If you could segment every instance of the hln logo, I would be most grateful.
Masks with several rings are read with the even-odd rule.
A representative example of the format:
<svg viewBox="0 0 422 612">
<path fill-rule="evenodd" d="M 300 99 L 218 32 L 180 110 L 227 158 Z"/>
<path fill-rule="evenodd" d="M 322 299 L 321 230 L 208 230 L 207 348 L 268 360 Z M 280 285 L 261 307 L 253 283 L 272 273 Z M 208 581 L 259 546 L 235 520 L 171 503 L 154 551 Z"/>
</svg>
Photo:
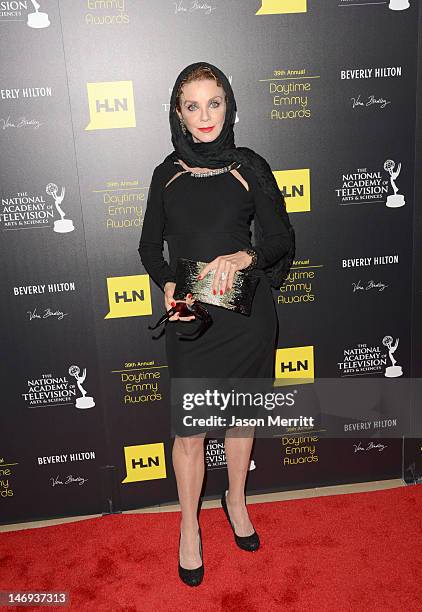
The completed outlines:
<svg viewBox="0 0 422 612">
<path fill-rule="evenodd" d="M 91 130 L 121 128 L 136 127 L 136 121 L 132 81 L 117 81 L 114 82 L 87 83 L 87 87 L 90 121 L 85 130 Z"/>
<path fill-rule="evenodd" d="M 107 278 L 108 295 L 109 305 L 109 311 L 105 318 L 120 318 L 124 317 L 152 315 L 152 308 L 149 275 L 139 275 Z"/>
<path fill-rule="evenodd" d="M 298 383 L 301 378 L 305 383 L 314 381 L 314 359 L 313 346 L 304 346 L 300 347 L 279 348 L 276 352 L 275 371 L 275 379 L 294 379 Z"/>
<path fill-rule="evenodd" d="M 150 444 L 139 445 L 124 447 L 126 470 L 126 476 L 122 483 L 135 482 L 155 479 L 166 478 L 166 470 L 164 448 L 164 444 L 162 442 Z"/>
<path fill-rule="evenodd" d="M 128 302 L 132 302 L 136 300 L 136 299 L 143 300 L 144 298 L 144 294 L 143 290 L 140 291 L 132 290 L 130 297 L 126 291 L 124 291 L 121 295 L 117 292 L 115 292 L 114 298 L 115 298 L 114 302 L 118 303 L 121 301 Z"/>
<path fill-rule="evenodd" d="M 290 13 L 294 13 L 307 12 L 307 0 L 261 0 L 261 5 L 260 9 L 256 13 L 256 15 L 283 14 Z"/>
<path fill-rule="evenodd" d="M 287 212 L 299 212 L 310 211 L 310 202 L 311 198 L 310 191 L 310 170 L 307 168 L 303 169 L 294 169 L 278 171 L 273 171 L 276 180 L 279 188 L 285 198 Z"/>
</svg>

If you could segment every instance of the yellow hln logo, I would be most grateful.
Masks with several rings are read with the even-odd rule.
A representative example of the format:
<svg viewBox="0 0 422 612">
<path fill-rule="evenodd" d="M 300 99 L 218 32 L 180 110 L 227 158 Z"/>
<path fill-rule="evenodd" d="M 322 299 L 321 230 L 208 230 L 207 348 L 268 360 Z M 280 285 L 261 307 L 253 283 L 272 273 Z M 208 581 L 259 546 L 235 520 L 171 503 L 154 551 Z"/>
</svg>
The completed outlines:
<svg viewBox="0 0 422 612">
<path fill-rule="evenodd" d="M 136 127 L 136 122 L 132 81 L 118 81 L 114 82 L 87 83 L 87 88 L 90 118 L 90 122 L 85 130 L 93 130 Z"/>
<path fill-rule="evenodd" d="M 255 15 L 275 14 L 298 13 L 307 12 L 307 0 L 261 0 L 262 5 Z"/>
<path fill-rule="evenodd" d="M 295 383 L 304 382 L 302 383 L 313 382 L 314 378 L 314 359 L 313 346 L 278 348 L 276 352 L 275 369 L 275 379 L 288 379 L 289 382 L 294 378 Z"/>
<path fill-rule="evenodd" d="M 148 274 L 140 275 L 116 277 L 107 278 L 107 282 L 109 306 L 109 311 L 105 318 L 119 318 L 137 316 L 152 315 L 152 308 L 150 286 L 150 279 Z"/>
<path fill-rule="evenodd" d="M 150 444 L 139 445 L 124 447 L 126 470 L 126 477 L 121 483 L 135 482 L 156 479 L 166 478 L 166 470 L 164 448 L 164 444 L 162 442 Z"/>
<path fill-rule="evenodd" d="M 310 211 L 310 169 L 296 169 L 273 171 L 275 177 L 279 188 L 285 197 L 287 212 L 299 212 Z"/>
</svg>

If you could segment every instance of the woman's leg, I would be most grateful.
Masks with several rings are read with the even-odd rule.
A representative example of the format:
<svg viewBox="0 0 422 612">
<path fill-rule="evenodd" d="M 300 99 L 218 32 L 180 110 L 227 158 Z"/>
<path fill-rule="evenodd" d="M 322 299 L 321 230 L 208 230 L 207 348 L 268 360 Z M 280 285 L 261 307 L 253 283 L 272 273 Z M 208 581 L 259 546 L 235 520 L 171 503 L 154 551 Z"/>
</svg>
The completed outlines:
<svg viewBox="0 0 422 612">
<path fill-rule="evenodd" d="M 204 443 L 205 433 L 195 436 L 183 437 L 175 436 L 172 453 L 173 464 L 176 477 L 179 501 L 181 506 L 181 520 L 180 529 L 181 533 L 180 548 L 180 564 L 187 569 L 195 569 L 201 565 L 201 559 L 199 551 L 198 522 L 197 513 L 200 493 L 203 484 L 205 468 L 204 459 Z"/>
<path fill-rule="evenodd" d="M 254 427 L 235 427 L 227 430 L 225 440 L 225 451 L 227 462 L 229 485 L 229 490 L 227 494 L 227 507 L 237 535 L 242 537 L 252 535 L 254 528 L 250 520 L 245 502 L 245 483 L 250 461 L 250 457 L 253 441 Z"/>
</svg>

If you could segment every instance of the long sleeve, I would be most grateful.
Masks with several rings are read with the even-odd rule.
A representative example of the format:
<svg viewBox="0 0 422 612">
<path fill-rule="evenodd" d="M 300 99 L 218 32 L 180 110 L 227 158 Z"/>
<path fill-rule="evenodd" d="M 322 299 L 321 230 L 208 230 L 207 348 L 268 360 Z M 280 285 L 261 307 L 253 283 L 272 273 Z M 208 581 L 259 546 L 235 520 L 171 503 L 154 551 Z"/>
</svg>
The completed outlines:
<svg viewBox="0 0 422 612">
<path fill-rule="evenodd" d="M 291 236 L 289 231 L 283 218 L 287 213 L 283 214 L 281 208 L 284 204 L 284 197 L 280 194 L 280 199 L 277 204 L 263 191 L 254 175 L 251 179 L 255 205 L 255 213 L 263 233 L 262 239 L 252 248 L 257 252 L 258 256 L 256 267 L 258 269 L 264 269 L 278 261 L 289 250 L 291 243 Z M 276 206 L 280 206 L 278 211 Z"/>
<path fill-rule="evenodd" d="M 148 273 L 163 291 L 165 283 L 169 281 L 175 282 L 175 277 L 168 263 L 163 256 L 163 236 L 165 219 L 162 195 L 163 182 L 160 179 L 159 167 L 156 167 L 153 173 L 148 193 L 147 204 L 138 250 L 143 266 Z"/>
</svg>

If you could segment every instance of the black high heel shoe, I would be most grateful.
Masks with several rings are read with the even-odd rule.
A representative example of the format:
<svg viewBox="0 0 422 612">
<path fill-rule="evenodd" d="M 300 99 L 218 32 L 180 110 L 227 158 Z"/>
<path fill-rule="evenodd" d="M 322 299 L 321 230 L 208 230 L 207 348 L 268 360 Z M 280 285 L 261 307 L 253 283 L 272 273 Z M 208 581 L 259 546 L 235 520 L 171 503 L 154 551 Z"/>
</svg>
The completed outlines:
<svg viewBox="0 0 422 612">
<path fill-rule="evenodd" d="M 179 558 L 178 568 L 179 576 L 184 583 L 190 586 L 196 586 L 200 585 L 203 579 L 204 572 L 204 568 L 202 552 L 202 541 L 201 530 L 200 527 L 198 531 L 199 537 L 199 547 L 200 555 L 202 563 L 198 568 L 190 569 L 183 568 L 180 563 L 180 553 Z M 179 550 L 180 548 L 181 533 L 179 534 Z"/>
<path fill-rule="evenodd" d="M 235 530 L 228 511 L 226 499 L 227 490 L 225 490 L 222 495 L 221 502 L 223 509 L 233 531 L 235 541 L 238 547 L 244 550 L 252 552 L 257 550 L 260 545 L 260 540 L 258 535 L 255 530 L 250 536 L 238 536 L 235 532 Z M 245 499 L 246 502 L 246 496 Z"/>
</svg>

